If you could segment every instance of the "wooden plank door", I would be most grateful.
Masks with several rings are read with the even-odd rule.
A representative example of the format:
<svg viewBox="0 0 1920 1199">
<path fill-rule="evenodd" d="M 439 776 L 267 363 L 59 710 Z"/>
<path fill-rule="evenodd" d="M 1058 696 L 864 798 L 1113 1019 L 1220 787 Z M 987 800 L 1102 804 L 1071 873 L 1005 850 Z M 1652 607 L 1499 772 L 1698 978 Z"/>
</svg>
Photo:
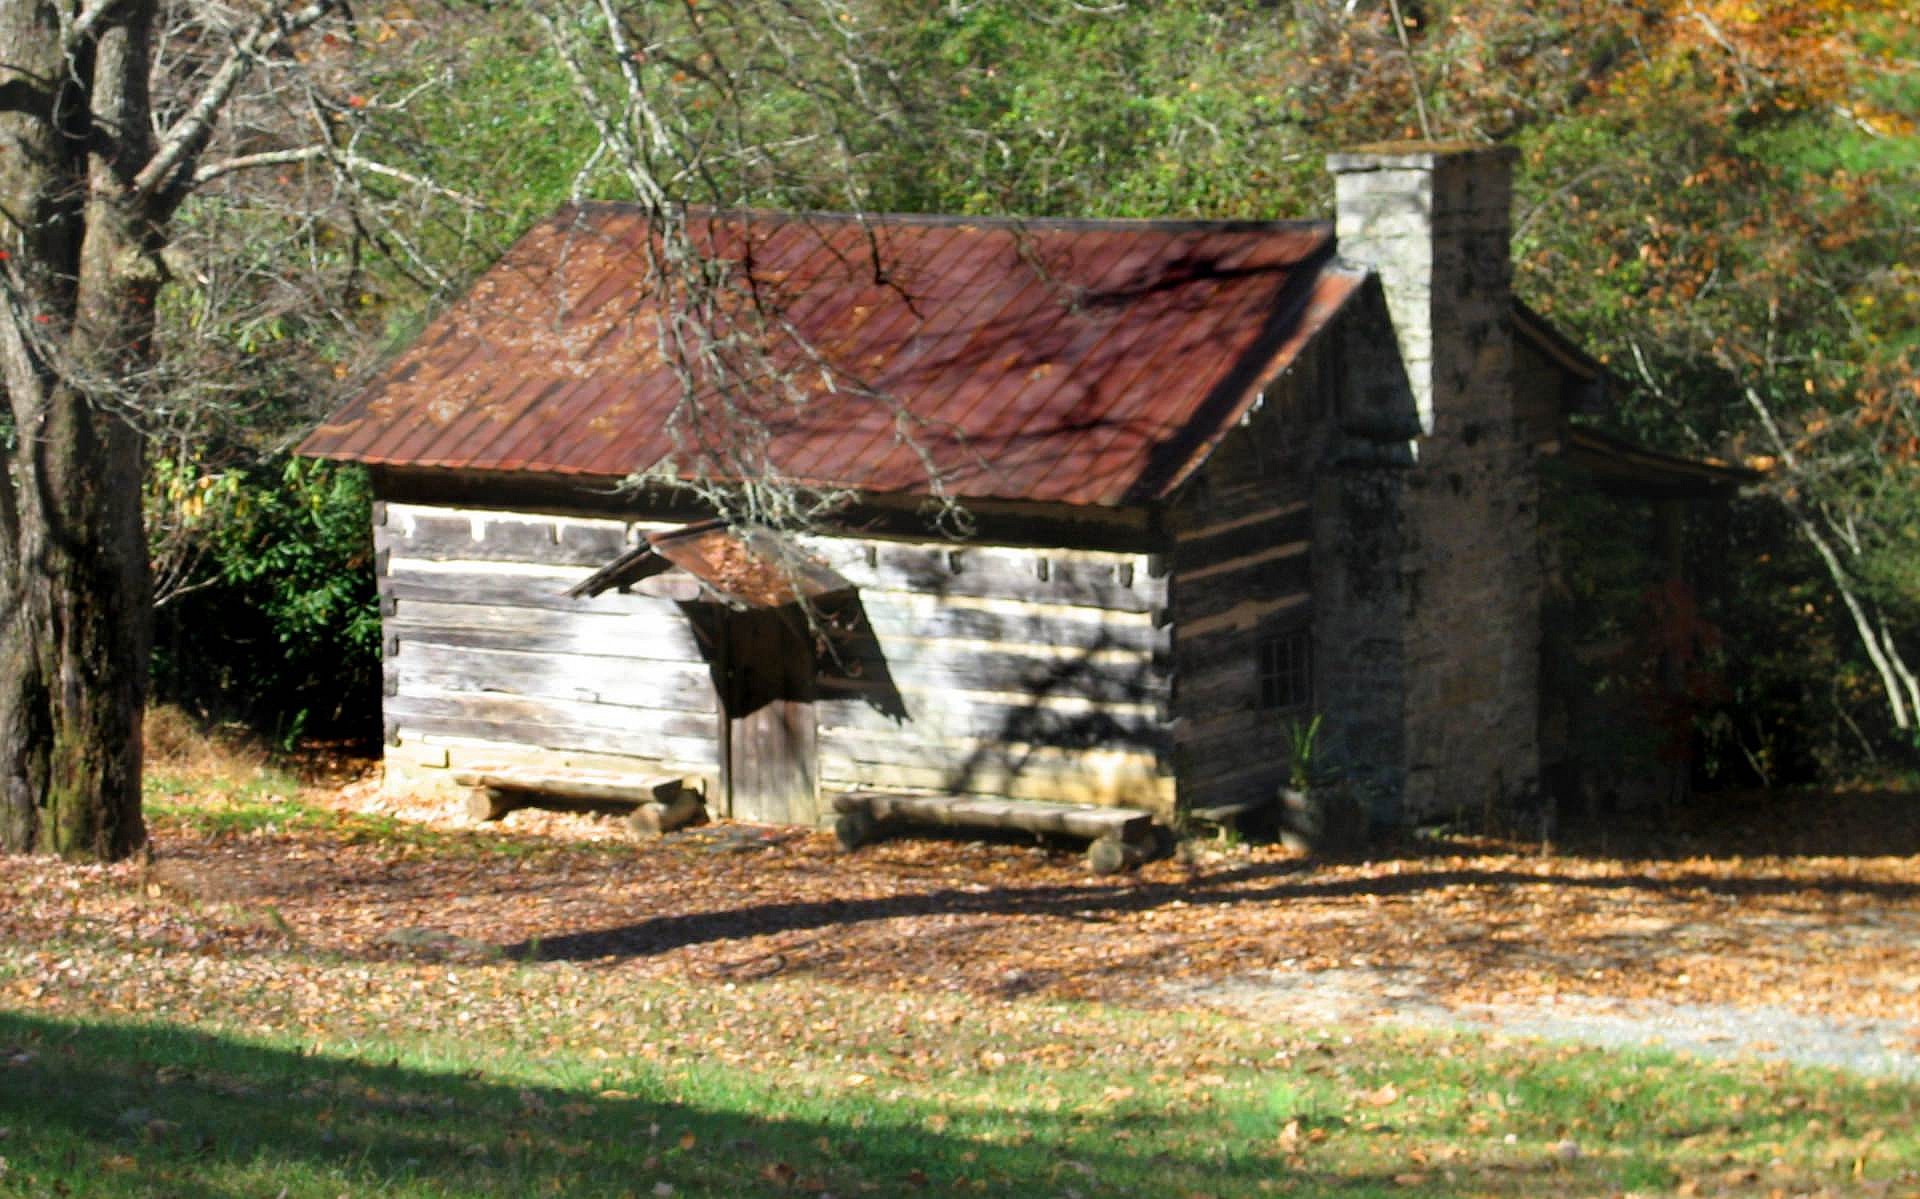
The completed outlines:
<svg viewBox="0 0 1920 1199">
<path fill-rule="evenodd" d="M 802 617 L 790 608 L 729 614 L 724 623 L 726 685 L 721 717 L 726 723 L 726 784 L 730 814 L 737 819 L 770 823 L 817 824 L 819 820 L 816 755 L 817 729 L 813 703 L 814 664 L 811 641 Z"/>
</svg>

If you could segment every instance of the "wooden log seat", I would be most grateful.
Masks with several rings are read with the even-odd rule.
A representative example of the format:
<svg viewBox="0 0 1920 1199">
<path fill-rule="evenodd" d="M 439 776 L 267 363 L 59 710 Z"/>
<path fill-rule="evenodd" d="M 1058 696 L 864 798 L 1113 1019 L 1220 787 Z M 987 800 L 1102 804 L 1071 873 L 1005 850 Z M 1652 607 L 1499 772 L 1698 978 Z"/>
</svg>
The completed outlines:
<svg viewBox="0 0 1920 1199">
<path fill-rule="evenodd" d="M 854 850 L 874 839 L 888 823 L 933 825 L 943 827 L 1006 828 L 1089 839 L 1086 863 L 1095 874 L 1108 875 L 1137 865 L 1151 855 L 1153 819 L 1149 813 L 1135 809 L 1084 804 L 996 799 L 982 797 L 875 792 L 850 792 L 835 796 L 832 803 L 839 814 L 834 830 L 843 848 Z"/>
<path fill-rule="evenodd" d="M 455 774 L 456 782 L 471 788 L 467 803 L 468 816 L 477 821 L 498 820 L 516 808 L 540 804 L 630 806 L 629 827 L 636 835 L 654 836 L 708 821 L 704 798 L 699 782 L 679 775 L 634 776 L 578 771 L 480 768 Z"/>
<path fill-rule="evenodd" d="M 1205 826 L 1214 828 L 1220 840 L 1225 840 L 1229 833 L 1240 830 L 1243 821 L 1248 817 L 1264 812 L 1272 806 L 1270 801 L 1244 801 L 1192 808 L 1187 811 L 1188 822 L 1196 826 Z"/>
</svg>

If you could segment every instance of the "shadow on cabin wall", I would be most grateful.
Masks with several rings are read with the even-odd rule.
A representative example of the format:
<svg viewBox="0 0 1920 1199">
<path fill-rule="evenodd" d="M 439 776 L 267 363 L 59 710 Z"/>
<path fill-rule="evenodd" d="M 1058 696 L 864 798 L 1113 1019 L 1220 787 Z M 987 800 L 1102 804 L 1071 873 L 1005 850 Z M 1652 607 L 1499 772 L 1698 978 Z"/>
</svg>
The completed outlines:
<svg viewBox="0 0 1920 1199">
<path fill-rule="evenodd" d="M 1059 763 L 1047 761 L 1046 750 L 1151 754 L 1157 774 L 1171 757 L 1171 735 L 1156 712 L 1166 701 L 1166 687 L 1149 656 L 1129 654 L 1134 664 L 1122 670 L 1101 655 L 1119 644 L 1104 631 L 1070 656 L 1028 668 L 1006 684 L 1028 700 L 1003 712 L 992 735 L 978 739 L 973 749 L 952 767 L 943 786 L 951 794 L 1000 793 L 1011 790 L 1024 779 L 1049 774 L 1064 780 L 1072 773 Z M 1160 801 L 1148 793 L 1150 776 L 1142 772 L 1112 779 L 1100 800 L 1157 810 Z M 1092 706 L 1077 710 L 1048 704 L 1055 696 L 1090 701 Z M 1085 772 L 1070 780 L 1087 787 L 1095 772 Z M 1120 712 L 1106 706 L 1127 704 Z"/>
<path fill-rule="evenodd" d="M 939 789 L 946 794 L 1000 796 L 1108 803 L 1159 811 L 1165 806 L 1156 792 L 1155 777 L 1171 770 L 1172 738 L 1166 721 L 1168 663 L 1152 655 L 1125 651 L 1138 650 L 1103 628 L 1067 655 L 1038 661 L 1025 654 L 977 654 L 967 687 L 1002 697 L 1025 697 L 980 703 L 984 728 L 971 738 L 972 746 L 946 768 Z M 1150 770 L 1109 773 L 1090 762 L 1072 760 L 1071 755 L 1095 752 L 1144 755 L 1152 761 Z M 951 594 L 954 563 L 944 570 L 930 564 L 909 575 L 912 588 L 935 597 Z M 1029 629 L 1026 638 L 1052 644 L 1044 629 Z M 1055 582 L 1067 567 L 1053 565 Z"/>
<path fill-rule="evenodd" d="M 689 623 L 724 712 L 735 718 L 750 714 L 752 707 L 741 707 L 737 689 L 728 682 L 732 667 L 726 656 L 730 628 L 742 621 L 774 620 L 786 627 L 797 644 L 810 647 L 812 662 L 805 684 L 763 689 L 757 693 L 758 701 L 856 698 L 884 716 L 902 723 L 912 718 L 894 680 L 885 655 L 857 592 L 844 592 L 818 600 L 810 612 L 795 604 L 743 613 L 714 602 L 682 602 L 677 605 Z M 789 673 L 787 679 L 802 677 Z"/>
<path fill-rule="evenodd" d="M 737 709 L 733 687 L 728 685 L 728 624 L 758 616 L 781 621 L 812 650 L 812 669 L 807 688 L 763 691 L 759 699 L 858 699 L 891 721 L 913 721 L 875 631 L 857 592 L 845 592 L 819 600 L 809 613 L 794 603 L 777 608 L 742 614 L 721 603 L 694 601 L 678 604 L 692 632 L 723 710 L 731 717 L 745 717 L 752 709 Z"/>
<path fill-rule="evenodd" d="M 877 712 L 897 722 L 908 722 L 912 718 L 857 590 L 825 598 L 818 606 L 814 642 L 815 664 L 814 683 L 820 698 L 856 698 Z"/>
<path fill-rule="evenodd" d="M 704 600 L 680 603 L 720 701 L 721 758 L 744 778 L 757 772 L 759 759 L 780 752 L 837 763 L 831 781 L 805 768 L 826 792 L 850 785 L 886 786 L 889 769 L 902 786 L 958 795 L 1075 799 L 1163 808 L 1170 792 L 1171 735 L 1167 728 L 1167 663 L 1132 637 L 1091 625 L 1073 634 L 1071 651 L 1040 656 L 1021 646 L 1058 644 L 1058 631 L 1036 617 L 957 631 L 929 626 L 905 643 L 883 643 L 856 588 L 821 597 L 809 608 L 737 611 Z M 936 599 L 954 594 L 969 550 L 956 546 L 948 554 L 905 558 L 902 590 Z M 1104 589 L 1128 590 L 1133 582 L 1114 567 L 1055 563 L 1052 581 L 1110 600 Z M 870 778 L 840 776 L 850 760 L 876 763 Z M 764 730 L 785 721 L 783 733 L 770 739 Z M 904 695 L 896 672 L 906 679 L 914 696 Z M 980 642 L 1006 641 L 1006 651 Z"/>
</svg>

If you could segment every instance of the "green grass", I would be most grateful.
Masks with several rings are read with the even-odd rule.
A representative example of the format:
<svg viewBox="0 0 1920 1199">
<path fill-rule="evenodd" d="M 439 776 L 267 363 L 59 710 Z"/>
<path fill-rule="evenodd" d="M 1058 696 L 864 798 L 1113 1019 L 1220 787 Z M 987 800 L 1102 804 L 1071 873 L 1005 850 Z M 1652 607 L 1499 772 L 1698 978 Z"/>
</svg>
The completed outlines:
<svg viewBox="0 0 1920 1199">
<path fill-rule="evenodd" d="M 347 812 L 301 801 L 301 783 L 285 770 L 267 765 L 218 772 L 172 771 L 163 766 L 148 773 L 144 784 L 143 807 L 150 820 L 212 838 L 301 833 L 318 834 L 350 843 L 375 843 L 408 847 L 456 857 L 528 857 L 556 851 L 553 844 L 539 838 L 434 828 L 381 813 Z M 620 852 L 621 841 L 569 843 L 567 852 Z"/>
<path fill-rule="evenodd" d="M 470 968 L 259 957 L 247 960 L 53 946 L 34 959 L 0 948 L 0 997 L 34 994 L 40 1010 L 0 1010 L 0 1195 L 541 1195 L 980 1194 L 1001 1196 L 1604 1194 L 1669 1191 L 1689 1179 L 1799 1193 L 1896 1176 L 1920 1155 L 1916 1087 L 1768 1066 L 1716 1066 L 1666 1057 L 1404 1034 L 1347 1038 L 1213 1018 L 1028 1002 L 1008 1004 L 870 993 L 781 980 L 746 986 L 644 983 L 580 966 L 495 963 Z M 53 954 L 62 956 L 53 986 L 28 987 Z M 82 1013 L 143 1008 L 153 1014 L 102 1019 Z"/>
<path fill-rule="evenodd" d="M 335 827 L 334 814 L 302 803 L 296 797 L 301 785 L 290 773 L 265 765 L 215 772 L 169 770 L 165 765 L 149 771 L 144 779 L 143 802 L 146 814 L 212 836 L 269 833 L 300 828 L 319 829 Z"/>
</svg>

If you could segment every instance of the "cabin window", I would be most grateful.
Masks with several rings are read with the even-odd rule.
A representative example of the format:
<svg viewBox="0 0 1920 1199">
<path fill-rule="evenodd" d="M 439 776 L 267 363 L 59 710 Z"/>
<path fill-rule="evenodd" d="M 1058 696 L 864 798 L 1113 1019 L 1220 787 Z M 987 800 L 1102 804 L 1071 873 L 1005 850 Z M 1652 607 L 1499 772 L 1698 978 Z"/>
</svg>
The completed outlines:
<svg viewBox="0 0 1920 1199">
<path fill-rule="evenodd" d="M 1312 700 L 1311 630 L 1300 628 L 1262 639 L 1259 649 L 1259 706 L 1270 711 L 1310 707 Z"/>
</svg>

